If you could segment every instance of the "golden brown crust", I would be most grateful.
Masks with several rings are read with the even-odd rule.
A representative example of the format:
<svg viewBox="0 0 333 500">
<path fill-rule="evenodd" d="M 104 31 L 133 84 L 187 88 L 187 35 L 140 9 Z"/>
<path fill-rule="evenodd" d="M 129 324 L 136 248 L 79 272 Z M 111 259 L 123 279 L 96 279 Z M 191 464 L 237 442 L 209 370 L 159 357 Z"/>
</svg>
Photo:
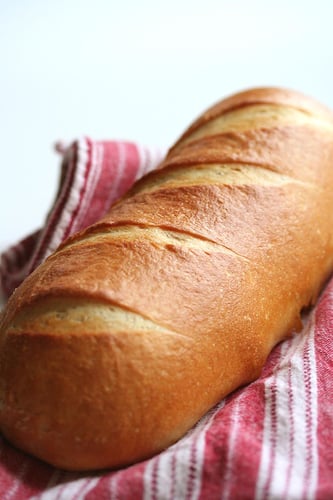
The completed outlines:
<svg viewBox="0 0 333 500">
<path fill-rule="evenodd" d="M 323 118 L 332 121 L 333 117 L 332 111 L 315 100 L 298 92 L 288 89 L 273 87 L 264 87 L 262 88 L 249 89 L 230 96 L 212 106 L 208 109 L 196 120 L 192 123 L 171 149 L 171 152 L 175 148 L 196 130 L 208 122 L 219 116 L 244 107 L 266 104 L 288 107 L 300 110 Z"/>
<path fill-rule="evenodd" d="M 159 170 L 148 175 L 99 222 L 68 240 L 19 287 L 10 300 L 1 321 L 0 380 L 0 423 L 3 433 L 17 446 L 59 467 L 77 470 L 122 466 L 150 456 L 176 441 L 211 407 L 233 390 L 257 377 L 272 347 L 300 325 L 300 311 L 314 301 L 333 264 L 333 121 L 331 113 L 299 94 L 279 89 L 255 89 L 230 98 L 205 113 L 172 149 Z M 219 121 L 206 128 L 207 123 L 223 113 L 231 114 L 226 122 Z M 235 109 L 244 110 L 232 119 Z"/>
<path fill-rule="evenodd" d="M 332 138 L 332 129 L 318 129 L 308 126 L 300 126 L 296 127 L 288 126 L 286 127 L 276 127 L 268 129 L 250 130 L 243 132 L 231 132 L 207 137 L 187 144 L 168 157 L 162 166 L 170 166 L 215 163 L 231 164 L 236 163 L 243 163 L 261 166 L 306 182 L 313 182 L 322 185 L 326 180 L 327 171 L 322 178 L 322 170 L 312 168 L 317 161 L 325 163 L 333 153 Z M 303 168 L 299 169 L 302 163 Z"/>
</svg>

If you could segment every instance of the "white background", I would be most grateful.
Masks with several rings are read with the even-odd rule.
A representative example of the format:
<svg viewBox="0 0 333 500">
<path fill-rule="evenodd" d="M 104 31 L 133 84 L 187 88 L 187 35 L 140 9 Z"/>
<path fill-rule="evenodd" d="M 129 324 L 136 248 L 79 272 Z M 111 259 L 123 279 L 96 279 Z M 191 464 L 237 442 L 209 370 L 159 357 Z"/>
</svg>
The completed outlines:
<svg viewBox="0 0 333 500">
<path fill-rule="evenodd" d="M 170 0 L 162 2 L 150 0 L 82 0 L 0 0 L 0 182 L 0 248 L 10 244 L 41 225 L 55 195 L 58 173 L 59 159 L 52 150 L 53 143 L 60 138 L 71 140 L 85 133 L 96 139 L 127 139 L 149 144 L 168 147 L 191 121 L 207 107 L 228 94 L 251 86 L 280 85 L 300 90 L 333 107 L 333 1 L 206 0 L 194 1 Z"/>
</svg>

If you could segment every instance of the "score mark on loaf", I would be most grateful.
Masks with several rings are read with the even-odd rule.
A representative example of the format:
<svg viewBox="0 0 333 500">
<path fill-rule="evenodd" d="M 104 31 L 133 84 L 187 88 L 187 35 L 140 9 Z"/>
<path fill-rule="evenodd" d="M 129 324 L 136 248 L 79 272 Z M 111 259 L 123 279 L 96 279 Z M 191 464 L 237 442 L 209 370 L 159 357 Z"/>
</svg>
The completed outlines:
<svg viewBox="0 0 333 500">
<path fill-rule="evenodd" d="M 258 377 L 269 354 L 275 345 L 300 327 L 302 309 L 314 303 L 333 266 L 333 114 L 323 106 L 297 92 L 275 88 L 248 90 L 225 99 L 200 116 L 170 150 L 160 166 L 137 183 L 129 193 L 113 205 L 102 220 L 70 238 L 29 276 L 11 297 L 1 317 L 0 332 L 0 426 L 3 433 L 14 445 L 58 467 L 70 470 L 83 470 L 121 467 L 152 456 L 178 440 L 213 406 L 232 391 Z"/>
</svg>

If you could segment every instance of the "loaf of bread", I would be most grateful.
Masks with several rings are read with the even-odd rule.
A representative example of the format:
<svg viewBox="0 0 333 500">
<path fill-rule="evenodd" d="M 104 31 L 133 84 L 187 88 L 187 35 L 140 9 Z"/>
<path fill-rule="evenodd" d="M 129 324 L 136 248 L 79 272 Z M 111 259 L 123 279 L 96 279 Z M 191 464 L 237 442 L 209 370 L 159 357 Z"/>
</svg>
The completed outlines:
<svg viewBox="0 0 333 500">
<path fill-rule="evenodd" d="M 197 119 L 172 148 L 159 168 L 139 181 L 129 193 L 115 204 L 102 220 L 68 240 L 30 275 L 11 297 L 1 319 L 0 356 L 0 425 L 2 433 L 16 446 L 58 467 L 70 470 L 83 470 L 121 467 L 152 456 L 178 440 L 213 406 L 232 391 L 258 377 L 269 354 L 276 344 L 300 328 L 302 309 L 314 303 L 333 266 L 333 114 L 323 106 L 296 92 L 274 88 L 249 90 L 230 97 L 210 109 Z"/>
</svg>

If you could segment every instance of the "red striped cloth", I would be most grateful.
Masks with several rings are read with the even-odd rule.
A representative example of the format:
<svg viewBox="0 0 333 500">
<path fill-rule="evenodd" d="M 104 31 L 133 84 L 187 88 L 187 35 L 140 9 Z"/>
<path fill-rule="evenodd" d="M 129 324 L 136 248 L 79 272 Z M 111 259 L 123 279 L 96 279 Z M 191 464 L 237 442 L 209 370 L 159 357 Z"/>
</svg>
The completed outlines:
<svg viewBox="0 0 333 500">
<path fill-rule="evenodd" d="M 119 471 L 85 474 L 65 472 L 51 467 L 16 450 L 3 439 L 0 443 L 0 498 L 10 500 L 40 499 L 47 500 L 143 499 L 147 500 L 170 499 L 316 499 L 325 500 L 333 497 L 333 279 L 326 287 L 317 305 L 305 319 L 303 331 L 274 349 L 259 379 L 229 396 L 208 414 L 182 439 L 173 446 L 151 459 Z M 159 153 L 133 144 L 121 142 L 95 142 L 88 139 L 77 141 L 66 151 L 62 169 L 62 181 L 56 201 L 51 210 L 44 228 L 13 247 L 3 255 L 1 269 L 2 282 L 7 294 L 68 235 L 92 222 L 102 214 L 113 200 L 126 191 L 135 179 L 152 168 L 160 159 Z"/>
</svg>

